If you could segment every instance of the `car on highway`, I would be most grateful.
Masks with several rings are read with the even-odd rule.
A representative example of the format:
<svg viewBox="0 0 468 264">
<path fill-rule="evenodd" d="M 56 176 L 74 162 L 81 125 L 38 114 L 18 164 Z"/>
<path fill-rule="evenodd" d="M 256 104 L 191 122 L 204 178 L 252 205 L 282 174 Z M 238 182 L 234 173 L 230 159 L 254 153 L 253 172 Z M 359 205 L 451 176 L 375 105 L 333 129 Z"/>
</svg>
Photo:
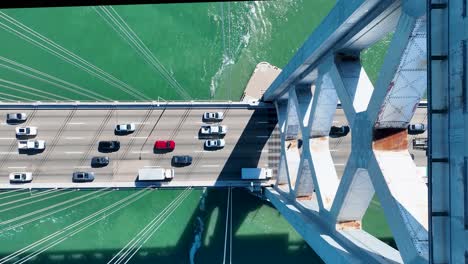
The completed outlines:
<svg viewBox="0 0 468 264">
<path fill-rule="evenodd" d="M 105 156 L 95 156 L 97 157 L 93 157 L 91 161 L 91 167 L 103 167 L 108 165 L 109 163 L 109 157 Z"/>
<path fill-rule="evenodd" d="M 203 135 L 225 135 L 227 132 L 227 126 L 223 125 L 212 125 L 210 126 L 202 126 L 200 130 L 200 133 Z"/>
<path fill-rule="evenodd" d="M 173 156 L 172 159 L 172 163 L 173 165 L 186 166 L 191 164 L 192 162 L 192 157 L 188 155 L 182 155 L 178 156 Z"/>
<path fill-rule="evenodd" d="M 73 172 L 72 179 L 73 182 L 92 182 L 94 179 L 94 173 L 92 172 Z"/>
<path fill-rule="evenodd" d="M 172 140 L 156 140 L 154 144 L 154 149 L 157 150 L 162 150 L 171 151 L 175 149 L 175 142 Z"/>
<path fill-rule="evenodd" d="M 205 147 L 208 148 L 212 149 L 215 148 L 221 148 L 225 146 L 225 140 L 223 139 L 216 139 L 214 140 L 206 140 L 204 144 Z"/>
<path fill-rule="evenodd" d="M 31 182 L 32 180 L 32 172 L 13 172 L 9 174 L 9 176 L 10 182 L 15 183 L 22 183 Z"/>
<path fill-rule="evenodd" d="M 222 121 L 224 117 L 224 116 L 223 112 L 205 112 L 203 115 L 203 120 L 208 121 Z"/>
<path fill-rule="evenodd" d="M 418 123 L 414 124 L 409 124 L 407 128 L 408 134 L 413 135 L 422 134 L 426 131 L 426 127 L 425 124 L 421 123 Z"/>
<path fill-rule="evenodd" d="M 102 152 L 114 152 L 119 150 L 120 148 L 120 142 L 118 141 L 100 141 L 99 143 L 98 150 Z"/>
<path fill-rule="evenodd" d="M 16 134 L 16 136 L 21 137 L 32 136 L 36 136 L 37 134 L 37 127 L 17 127 L 15 128 Z"/>
<path fill-rule="evenodd" d="M 117 124 L 115 128 L 115 132 L 120 133 L 131 133 L 135 131 L 136 127 L 134 123 L 129 123 L 127 124 Z"/>
<path fill-rule="evenodd" d="M 43 140 L 19 140 L 18 143 L 18 149 L 23 150 L 44 150 L 45 148 L 45 141 Z"/>
<path fill-rule="evenodd" d="M 6 117 L 7 124 L 8 123 L 16 123 L 23 122 L 27 120 L 27 116 L 26 113 L 8 113 Z"/>
<path fill-rule="evenodd" d="M 349 126 L 345 125 L 341 126 L 332 126 L 330 130 L 329 135 L 332 137 L 343 137 L 347 135 L 350 131 L 350 130 Z"/>
</svg>

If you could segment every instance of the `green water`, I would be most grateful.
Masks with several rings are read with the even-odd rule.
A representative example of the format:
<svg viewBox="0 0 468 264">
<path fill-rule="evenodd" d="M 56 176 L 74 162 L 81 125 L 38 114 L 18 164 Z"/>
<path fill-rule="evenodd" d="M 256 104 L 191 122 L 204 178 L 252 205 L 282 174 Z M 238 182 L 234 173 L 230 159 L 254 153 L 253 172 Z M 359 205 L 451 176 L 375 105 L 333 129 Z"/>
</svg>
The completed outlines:
<svg viewBox="0 0 468 264">
<path fill-rule="evenodd" d="M 20 39 L 21 29 L 16 34 L 0 28 L 1 48 L 0 55 L 0 100 L 96 100 L 104 98 L 115 100 L 141 100 L 134 90 L 141 92 L 145 98 L 173 100 L 184 99 L 180 90 L 185 91 L 191 99 L 208 100 L 213 99 L 238 100 L 256 64 L 264 60 L 278 67 L 283 67 L 334 5 L 334 0 L 285 0 L 280 1 L 117 6 L 113 9 L 123 19 L 149 50 L 143 57 L 136 46 L 129 44 L 136 40 L 121 36 L 101 17 L 103 10 L 86 7 L 22 9 L 1 10 L 6 14 L 88 62 L 87 70 L 92 65 L 113 76 L 120 84 L 113 85 L 66 60 L 70 56 L 48 44 L 32 44 L 32 32 Z M 19 193 L 0 193 L 0 258 L 7 256 L 41 239 L 58 234 L 20 257 L 23 257 L 44 247 L 44 251 L 31 259 L 36 263 L 106 263 L 166 208 L 184 190 L 159 190 L 151 191 L 111 214 L 97 215 L 95 223 L 76 233 L 81 226 L 65 229 L 93 213 L 143 191 L 129 190 L 94 193 L 87 191 L 58 191 L 42 195 L 38 191 Z M 191 191 L 169 217 L 150 235 L 130 261 L 134 263 L 221 263 L 231 255 L 233 263 L 257 263 L 261 261 L 303 263 L 321 263 L 320 259 L 279 213 L 269 204 L 239 189 L 233 189 L 232 218 L 232 255 L 226 233 L 227 189 L 197 189 Z M 378 201 L 374 199 L 363 221 L 364 229 L 392 245 L 393 241 Z M 363 63 L 372 80 L 376 79 L 388 40 L 384 40 L 363 53 Z M 30 204 L 11 209 L 14 200 L 27 199 L 31 194 L 40 196 L 24 201 Z M 0 18 L 1 25 L 13 27 L 8 21 Z M 35 72 L 22 68 L 20 64 L 32 68 Z M 45 73 L 48 77 L 41 76 L 37 71 Z"/>
</svg>

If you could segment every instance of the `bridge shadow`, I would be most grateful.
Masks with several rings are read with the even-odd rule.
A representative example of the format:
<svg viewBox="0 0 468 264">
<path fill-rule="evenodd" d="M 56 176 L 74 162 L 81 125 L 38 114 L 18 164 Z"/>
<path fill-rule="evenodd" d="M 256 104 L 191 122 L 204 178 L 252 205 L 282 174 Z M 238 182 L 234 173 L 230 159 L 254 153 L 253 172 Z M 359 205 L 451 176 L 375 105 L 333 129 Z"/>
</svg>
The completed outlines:
<svg viewBox="0 0 468 264">
<path fill-rule="evenodd" d="M 267 167 L 269 158 L 265 158 L 265 163 L 261 163 L 262 151 L 267 154 L 269 150 L 265 148 L 277 124 L 277 119 L 276 110 L 273 108 L 266 108 L 262 109 L 256 109 L 253 113 L 241 134 L 230 155 L 227 159 L 216 181 L 227 180 L 241 180 L 241 169 L 246 168 Z M 226 146 L 233 143 L 234 142 L 226 142 Z"/>
<path fill-rule="evenodd" d="M 191 216 L 175 245 L 156 247 L 147 246 L 140 249 L 129 263 L 190 263 L 190 252 L 193 248 L 196 235 L 200 234 L 200 246 L 195 254 L 194 263 L 223 263 L 225 242 L 229 243 L 229 239 L 225 237 L 226 226 L 227 188 L 212 188 L 206 190 L 204 197 L 202 196 L 197 208 Z M 241 225 L 247 230 L 254 230 L 253 221 L 257 220 L 255 225 L 261 225 L 265 222 L 262 218 L 263 214 L 259 211 L 262 206 L 273 206 L 269 203 L 251 195 L 244 189 L 233 189 L 232 230 L 233 237 L 232 248 L 232 263 L 255 263 L 264 262 L 277 263 L 281 261 L 290 261 L 294 263 L 324 263 L 303 240 L 296 240 L 292 241 L 288 232 L 275 230 L 275 226 L 264 228 L 273 230 L 267 234 L 244 234 L 238 234 Z M 121 248 L 112 248 L 91 250 L 87 249 L 66 250 L 62 249 L 57 250 L 53 248 L 34 258 L 34 263 L 48 264 L 59 263 L 87 263 L 91 264 L 106 263 L 119 252 Z M 172 229 L 168 220 L 161 228 Z M 1 253 L 0 258 L 4 257 L 9 253 Z M 143 228 L 148 222 L 143 222 L 140 227 Z M 204 228 L 200 229 L 200 222 L 203 223 Z M 157 239 L 158 232 L 151 239 Z M 226 263 L 230 257 L 226 253 Z M 120 244 L 124 245 L 129 241 L 124 241 Z M 211 224 L 215 228 L 207 228 Z M 227 244 L 227 252 L 229 252 L 229 244 Z M 113 230 L 118 233 L 123 230 Z"/>
</svg>

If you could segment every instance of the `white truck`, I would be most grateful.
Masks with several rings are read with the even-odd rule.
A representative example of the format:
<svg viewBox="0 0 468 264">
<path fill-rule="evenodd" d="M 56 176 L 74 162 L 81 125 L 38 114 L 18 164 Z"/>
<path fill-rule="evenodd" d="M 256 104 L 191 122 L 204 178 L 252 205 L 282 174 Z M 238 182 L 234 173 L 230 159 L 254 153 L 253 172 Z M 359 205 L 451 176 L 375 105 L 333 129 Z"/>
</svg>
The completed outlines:
<svg viewBox="0 0 468 264">
<path fill-rule="evenodd" d="M 45 149 L 45 141 L 43 140 L 19 140 L 18 143 L 18 149 L 23 150 L 41 150 Z"/>
<path fill-rule="evenodd" d="M 242 168 L 241 174 L 241 178 L 244 180 L 263 180 L 270 179 L 272 176 L 272 169 L 266 168 Z"/>
<path fill-rule="evenodd" d="M 167 169 L 156 167 L 152 168 L 147 168 L 139 169 L 138 176 L 138 180 L 143 181 L 153 181 L 170 180 L 173 178 L 174 174 L 174 169 Z"/>
<path fill-rule="evenodd" d="M 201 129 L 201 134 L 206 135 L 225 135 L 227 131 L 227 127 L 224 125 L 212 125 L 210 126 L 202 126 Z"/>
</svg>

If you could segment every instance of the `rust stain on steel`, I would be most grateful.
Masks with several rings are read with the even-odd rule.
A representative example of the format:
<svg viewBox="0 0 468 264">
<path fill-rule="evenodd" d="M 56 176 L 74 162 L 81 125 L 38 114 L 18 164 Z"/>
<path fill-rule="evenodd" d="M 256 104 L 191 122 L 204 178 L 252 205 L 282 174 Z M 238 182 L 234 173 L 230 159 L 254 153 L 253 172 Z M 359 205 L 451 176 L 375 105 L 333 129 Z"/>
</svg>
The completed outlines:
<svg viewBox="0 0 468 264">
<path fill-rule="evenodd" d="M 304 195 L 302 196 L 297 196 L 296 199 L 301 201 L 306 200 L 312 200 L 313 196 L 312 198 L 312 195 Z"/>
<path fill-rule="evenodd" d="M 336 224 L 336 226 L 337 230 L 352 229 L 361 229 L 361 221 L 344 221 Z"/>
<path fill-rule="evenodd" d="M 373 150 L 385 150 L 392 151 L 403 150 L 408 149 L 408 135 L 406 129 L 398 128 L 387 128 L 383 129 L 374 129 L 373 134 Z"/>
</svg>

